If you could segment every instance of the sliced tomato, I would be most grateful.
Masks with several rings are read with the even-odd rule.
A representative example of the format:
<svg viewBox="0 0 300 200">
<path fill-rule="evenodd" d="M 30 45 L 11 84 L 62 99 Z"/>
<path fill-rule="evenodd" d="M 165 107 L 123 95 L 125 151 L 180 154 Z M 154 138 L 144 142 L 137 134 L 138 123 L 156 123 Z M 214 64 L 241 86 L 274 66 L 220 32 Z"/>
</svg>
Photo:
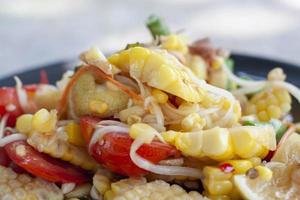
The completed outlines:
<svg viewBox="0 0 300 200">
<path fill-rule="evenodd" d="M 130 150 L 133 140 L 128 134 L 121 133 L 111 132 L 105 134 L 102 139 L 93 145 L 91 149 L 91 154 L 94 159 L 101 164 L 110 170 L 116 173 L 127 176 L 139 176 L 147 174 L 148 172 L 140 168 L 133 163 L 130 157 Z M 154 141 L 150 144 L 145 144 L 140 147 L 137 152 L 140 156 L 151 162 L 155 164 L 162 160 L 166 159 L 170 157 L 179 157 L 179 152 L 175 148 L 169 145 L 162 143 L 158 141 Z M 88 143 L 94 131 L 95 124 L 99 122 L 99 118 L 89 117 L 83 117 L 81 120 L 81 129 L 84 136 Z"/>
<path fill-rule="evenodd" d="M 89 143 L 94 131 L 96 125 L 101 119 L 97 117 L 87 116 L 80 118 L 80 125 L 81 131 L 83 134 L 84 139 L 87 144 Z"/>
<path fill-rule="evenodd" d="M 128 134 L 118 133 L 106 133 L 101 140 L 93 145 L 91 153 L 93 158 L 101 164 L 110 170 L 116 173 L 127 176 L 141 176 L 147 174 L 148 172 L 140 168 L 133 163 L 130 157 L 130 148 L 133 140 Z M 151 144 L 144 144 L 138 149 L 137 154 L 149 161 L 155 164 L 164 159 L 174 156 L 179 155 L 177 150 L 171 146 L 154 140 Z"/>
<path fill-rule="evenodd" d="M 85 171 L 74 166 L 66 162 L 53 158 L 48 155 L 39 152 L 32 147 L 25 141 L 16 141 L 6 145 L 5 148 L 7 154 L 12 161 L 19 166 L 24 169 L 28 172 L 38 177 L 40 177 L 51 182 L 60 183 L 66 183 L 73 182 L 78 184 L 86 182 L 89 180 L 89 176 Z"/>
<path fill-rule="evenodd" d="M 15 88 L 7 87 L 2 87 L 4 88 L 0 88 L 0 115 L 1 117 L 7 114 L 9 115 L 7 123 L 8 126 L 14 126 L 16 121 L 16 118 L 22 114 L 23 114 L 23 111 L 19 103 L 17 93 Z"/>
<path fill-rule="evenodd" d="M 9 166 L 10 162 L 10 160 L 4 148 L 2 147 L 0 147 L 0 165 L 7 167 Z"/>
</svg>

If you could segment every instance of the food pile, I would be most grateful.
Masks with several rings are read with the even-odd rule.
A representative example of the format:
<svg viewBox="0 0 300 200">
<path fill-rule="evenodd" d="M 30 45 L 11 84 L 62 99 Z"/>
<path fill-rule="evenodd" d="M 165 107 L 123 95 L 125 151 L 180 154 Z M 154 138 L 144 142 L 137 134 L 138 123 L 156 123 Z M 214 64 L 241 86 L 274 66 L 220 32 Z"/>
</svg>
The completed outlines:
<svg viewBox="0 0 300 200">
<path fill-rule="evenodd" d="M 299 126 L 294 122 L 290 112 L 292 108 L 292 96 L 300 102 L 300 90 L 295 86 L 285 81 L 286 76 L 281 68 L 273 68 L 264 80 L 254 80 L 249 77 L 240 77 L 234 74 L 234 63 L 228 51 L 213 47 L 208 39 L 202 39 L 192 43 L 182 34 L 172 32 L 159 17 L 151 16 L 147 21 L 147 26 L 153 37 L 152 42 L 128 44 L 125 48 L 106 57 L 98 48 L 94 47 L 80 55 L 81 64 L 63 74 L 61 79 L 54 85 L 49 84 L 45 72 L 41 71 L 41 83 L 24 86 L 19 78 L 15 77 L 16 87 L 0 87 L 0 199 L 45 199 L 58 200 L 62 199 L 129 200 L 133 199 L 192 200 L 210 199 L 214 200 L 245 199 L 298 199 L 300 194 L 300 137 L 297 132 Z"/>
</svg>

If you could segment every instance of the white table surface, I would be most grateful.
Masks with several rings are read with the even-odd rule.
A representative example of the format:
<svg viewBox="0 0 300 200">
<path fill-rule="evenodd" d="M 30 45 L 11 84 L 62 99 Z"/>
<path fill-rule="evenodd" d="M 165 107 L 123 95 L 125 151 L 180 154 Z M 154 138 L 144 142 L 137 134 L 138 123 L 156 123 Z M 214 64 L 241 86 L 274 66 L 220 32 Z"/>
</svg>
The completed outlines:
<svg viewBox="0 0 300 200">
<path fill-rule="evenodd" d="M 209 36 L 216 46 L 221 46 L 242 53 L 262 56 L 286 61 L 300 65 L 300 0 L 294 0 L 164 0 L 151 0 L 147 1 L 137 0 L 110 1 L 98 0 L 0 0 L 0 77 L 33 67 L 43 66 L 48 63 L 74 58 L 83 50 L 95 45 L 104 51 L 110 51 L 124 47 L 128 42 L 145 41 L 151 39 L 143 23 L 149 14 L 154 13 L 163 17 L 174 31 L 184 29 L 189 37 L 193 39 Z"/>
</svg>

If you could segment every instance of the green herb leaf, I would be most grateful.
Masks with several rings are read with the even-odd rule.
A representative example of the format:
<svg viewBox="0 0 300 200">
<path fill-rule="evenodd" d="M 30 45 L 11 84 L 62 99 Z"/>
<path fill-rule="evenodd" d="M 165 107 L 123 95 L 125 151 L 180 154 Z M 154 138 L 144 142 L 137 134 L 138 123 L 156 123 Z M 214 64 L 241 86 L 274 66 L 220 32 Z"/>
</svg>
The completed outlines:
<svg viewBox="0 0 300 200">
<path fill-rule="evenodd" d="M 157 16 L 153 15 L 152 15 L 147 19 L 146 24 L 151 33 L 154 39 L 155 37 L 162 35 L 169 35 L 171 33 L 168 27 L 164 22 L 162 19 Z"/>
<path fill-rule="evenodd" d="M 234 68 L 234 60 L 230 58 L 227 58 L 225 61 L 226 65 L 231 72 L 233 72 Z M 230 80 L 227 80 L 226 87 L 226 89 L 230 91 L 231 90 L 236 89 L 236 84 Z"/>
</svg>

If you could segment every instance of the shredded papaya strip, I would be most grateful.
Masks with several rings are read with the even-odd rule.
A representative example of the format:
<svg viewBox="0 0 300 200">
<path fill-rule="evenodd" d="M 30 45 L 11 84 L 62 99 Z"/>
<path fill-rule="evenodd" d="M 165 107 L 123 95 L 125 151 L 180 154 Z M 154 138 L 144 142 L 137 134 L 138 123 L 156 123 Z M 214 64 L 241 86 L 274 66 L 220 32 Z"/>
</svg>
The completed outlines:
<svg viewBox="0 0 300 200">
<path fill-rule="evenodd" d="M 81 76 L 82 75 L 87 72 L 92 72 L 93 75 L 97 77 L 100 77 L 111 82 L 120 89 L 133 98 L 137 100 L 143 100 L 141 96 L 137 94 L 133 91 L 128 88 L 124 85 L 114 79 L 110 76 L 106 74 L 99 68 L 95 66 L 91 65 L 87 65 L 87 66 L 82 67 L 75 73 L 70 81 L 66 87 L 64 91 L 60 101 L 57 107 L 58 113 L 58 117 L 60 118 L 63 114 L 66 108 L 67 103 L 68 95 L 72 89 L 74 85 Z"/>
</svg>

